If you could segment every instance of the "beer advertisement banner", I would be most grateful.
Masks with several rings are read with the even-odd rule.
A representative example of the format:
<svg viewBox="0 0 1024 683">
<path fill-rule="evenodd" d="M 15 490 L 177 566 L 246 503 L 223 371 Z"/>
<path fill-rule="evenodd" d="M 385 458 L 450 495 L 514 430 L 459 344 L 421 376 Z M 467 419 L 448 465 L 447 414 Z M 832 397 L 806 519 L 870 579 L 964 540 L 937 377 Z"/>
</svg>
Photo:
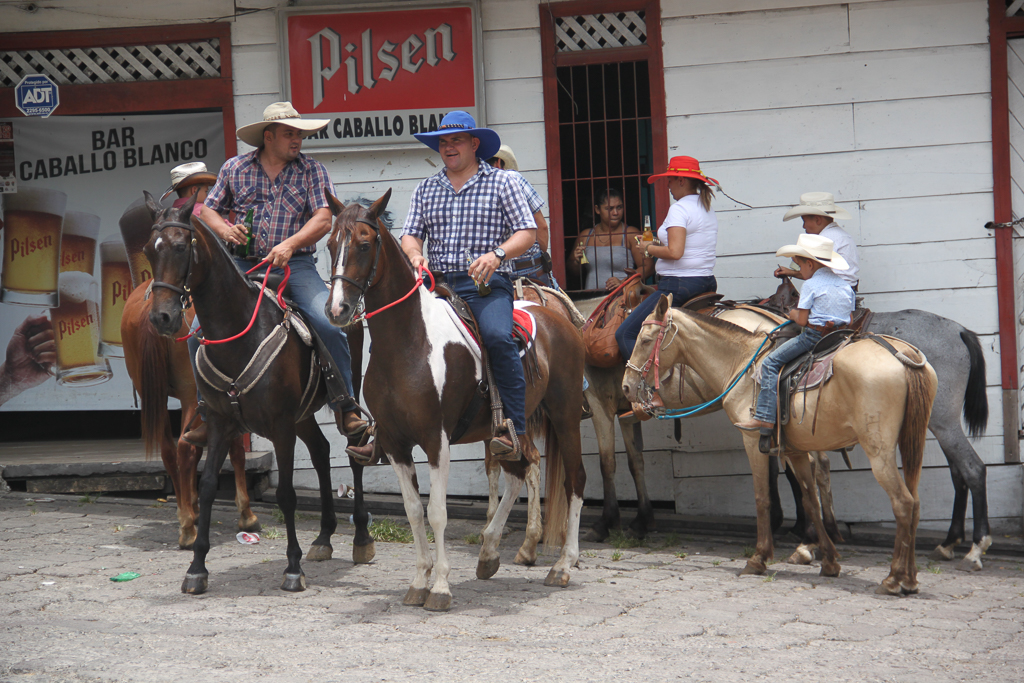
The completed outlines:
<svg viewBox="0 0 1024 683">
<path fill-rule="evenodd" d="M 13 119 L 15 192 L 0 195 L 0 230 L 2 254 L 0 277 L 0 340 L 6 351 L 0 377 L 0 410 L 9 411 L 136 409 L 131 382 L 125 368 L 120 334 L 121 312 L 134 284 L 150 278 L 148 262 L 140 249 L 149 238 L 149 224 L 122 222 L 130 205 L 142 199 L 144 189 L 159 199 L 170 186 L 170 169 L 182 163 L 201 161 L 215 174 L 224 161 L 223 119 L 220 112 L 194 114 L 62 117 Z M 51 329 L 55 346 L 55 362 L 41 365 L 35 361 Z"/>
<path fill-rule="evenodd" d="M 386 7 L 370 11 L 286 11 L 281 14 L 284 68 L 285 96 L 305 117 L 331 119 L 326 129 L 303 144 L 307 150 L 404 146 L 418 144 L 413 134 L 436 130 L 441 118 L 451 110 L 463 110 L 472 114 L 480 125 L 484 124 L 478 9 L 475 3 L 438 6 L 404 4 L 404 9 Z"/>
</svg>

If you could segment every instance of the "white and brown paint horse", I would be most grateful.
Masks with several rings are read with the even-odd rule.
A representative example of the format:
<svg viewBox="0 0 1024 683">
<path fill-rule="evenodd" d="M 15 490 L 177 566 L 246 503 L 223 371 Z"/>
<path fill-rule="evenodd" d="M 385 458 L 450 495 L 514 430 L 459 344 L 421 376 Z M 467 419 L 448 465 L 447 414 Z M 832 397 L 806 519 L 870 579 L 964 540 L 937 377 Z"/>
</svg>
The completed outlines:
<svg viewBox="0 0 1024 683">
<path fill-rule="evenodd" d="M 886 594 L 911 593 L 918 591 L 915 543 L 920 504 L 917 491 L 928 421 L 937 383 L 934 371 L 925 361 L 918 367 L 907 366 L 873 341 L 864 340 L 848 345 L 835 356 L 830 382 L 793 398 L 793 415 L 802 415 L 783 428 L 787 459 L 805 490 L 812 491 L 814 484 L 808 452 L 835 450 L 859 443 L 865 451 L 877 480 L 890 498 L 897 526 L 897 530 L 890 572 L 877 591 Z M 660 352 L 660 362 L 671 366 L 680 362 L 692 369 L 715 395 L 722 393 L 738 375 L 740 379 L 722 400 L 723 408 L 734 423 L 750 417 L 754 396 L 753 377 L 746 367 L 765 337 L 728 322 L 671 308 L 671 297 L 663 297 L 645 323 L 629 363 L 643 372 L 629 367 L 624 375 L 623 394 L 634 399 L 647 371 L 660 372 L 647 361 Z M 758 533 L 756 549 L 742 573 L 764 574 L 774 551 L 769 522 L 768 458 L 758 450 L 758 433 L 744 432 L 743 437 L 754 480 Z M 836 576 L 840 571 L 836 550 L 824 527 L 817 495 L 803 496 L 804 509 L 818 530 L 823 576 Z M 913 358 L 913 348 L 897 340 L 889 340 L 900 352 Z M 905 475 L 901 480 L 895 454 L 898 443 Z"/>
<path fill-rule="evenodd" d="M 372 348 L 364 386 L 365 401 L 376 421 L 376 439 L 398 476 L 417 552 L 416 572 L 403 604 L 424 606 L 427 610 L 447 610 L 452 602 L 449 581 L 450 561 L 445 547 L 446 499 L 451 437 L 484 372 L 479 358 L 448 311 L 449 304 L 431 295 L 414 272 L 396 240 L 378 220 L 390 197 L 390 190 L 367 210 L 361 206 L 335 207 L 338 213 L 329 243 L 332 257 L 332 288 L 325 312 L 335 325 L 351 325 L 361 304 L 366 306 Z M 581 338 L 574 326 L 559 315 L 535 306 L 537 366 L 527 381 L 526 412 L 533 428 L 543 418 L 547 425 L 547 489 L 546 542 L 551 545 L 562 543 L 562 553 L 546 578 L 545 585 L 565 586 L 579 555 L 578 532 L 586 476 L 582 467 L 579 424 L 581 415 L 584 354 Z M 485 529 L 477 569 L 479 579 L 493 576 L 500 564 L 497 547 L 505 521 L 520 492 L 528 466 L 527 457 L 515 462 L 502 462 L 508 484 L 496 514 Z M 437 564 L 430 554 L 412 452 L 417 444 L 426 453 L 430 470 L 430 495 L 426 513 L 436 538 Z M 490 438 L 490 412 L 485 405 L 457 443 L 474 443 Z M 531 450 L 533 429 L 522 444 Z"/>
</svg>

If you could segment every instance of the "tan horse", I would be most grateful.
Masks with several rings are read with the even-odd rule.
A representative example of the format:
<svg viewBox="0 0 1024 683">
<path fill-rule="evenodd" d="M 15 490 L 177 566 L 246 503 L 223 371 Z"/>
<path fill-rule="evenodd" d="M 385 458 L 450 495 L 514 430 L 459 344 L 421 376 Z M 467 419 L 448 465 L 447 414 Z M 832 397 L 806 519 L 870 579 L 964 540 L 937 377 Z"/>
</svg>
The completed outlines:
<svg viewBox="0 0 1024 683">
<path fill-rule="evenodd" d="M 791 414 L 803 416 L 783 427 L 784 438 L 788 448 L 786 456 L 802 486 L 810 490 L 814 485 L 808 452 L 834 450 L 860 443 L 869 459 L 877 481 L 889 496 L 898 525 L 890 572 L 876 591 L 883 594 L 913 593 L 918 591 L 915 542 L 920 506 L 917 489 L 928 422 L 937 381 L 932 367 L 923 361 L 917 368 L 905 365 L 879 345 L 868 340 L 852 343 L 835 356 L 832 379 L 820 388 L 796 395 Z M 724 410 L 733 423 L 746 419 L 752 414 L 754 391 L 752 374 L 744 370 L 765 337 L 728 322 L 671 308 L 671 296 L 661 300 L 645 324 L 624 377 L 623 390 L 627 397 L 637 398 L 642 369 L 658 348 L 662 365 L 685 364 L 701 379 L 713 396 L 722 393 L 739 374 L 741 378 L 722 400 Z M 758 451 L 758 433 L 742 434 L 754 480 L 758 532 L 756 548 L 742 574 L 763 574 L 774 552 L 769 522 L 768 459 Z M 838 576 L 840 569 L 835 549 L 823 525 L 817 496 L 804 496 L 804 508 L 818 531 L 822 560 L 822 576 Z M 894 339 L 891 343 L 906 356 L 914 357 L 913 348 Z M 904 477 L 901 481 L 895 455 L 897 443 L 903 459 Z"/>
<path fill-rule="evenodd" d="M 147 459 L 158 447 L 166 470 L 171 479 L 176 497 L 179 526 L 179 548 L 191 550 L 197 534 L 195 520 L 198 513 L 197 488 L 197 466 L 203 450 L 190 445 L 179 436 L 176 442 L 172 436 L 167 404 L 168 396 L 177 398 L 182 406 L 182 434 L 197 411 L 196 386 L 186 344 L 159 335 L 149 320 L 151 302 L 147 297 L 148 281 L 134 289 L 125 305 L 121 321 L 121 329 L 126 367 L 141 400 L 142 430 Z M 236 486 L 236 503 L 239 513 L 238 528 L 243 531 L 259 531 L 262 527 L 250 508 L 245 475 L 245 454 L 239 437 L 230 446 L 230 455 Z M 187 336 L 193 314 L 190 310 L 188 319 L 183 322 L 177 337 Z"/>
</svg>

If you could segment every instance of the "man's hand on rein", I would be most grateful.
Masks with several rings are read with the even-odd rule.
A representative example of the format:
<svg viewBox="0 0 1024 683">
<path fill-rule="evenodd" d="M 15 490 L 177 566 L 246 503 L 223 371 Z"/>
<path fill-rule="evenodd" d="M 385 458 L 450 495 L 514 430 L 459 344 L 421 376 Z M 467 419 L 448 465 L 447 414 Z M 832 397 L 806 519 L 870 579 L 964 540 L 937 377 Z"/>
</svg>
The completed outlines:
<svg viewBox="0 0 1024 683">
<path fill-rule="evenodd" d="M 282 267 L 286 266 L 293 253 L 293 249 L 284 241 L 275 246 L 267 255 L 266 260 L 276 267 Z"/>
<path fill-rule="evenodd" d="M 500 259 L 492 252 L 488 252 L 474 261 L 470 266 L 468 270 L 469 274 L 476 283 L 486 283 L 498 268 L 501 263 Z"/>
</svg>

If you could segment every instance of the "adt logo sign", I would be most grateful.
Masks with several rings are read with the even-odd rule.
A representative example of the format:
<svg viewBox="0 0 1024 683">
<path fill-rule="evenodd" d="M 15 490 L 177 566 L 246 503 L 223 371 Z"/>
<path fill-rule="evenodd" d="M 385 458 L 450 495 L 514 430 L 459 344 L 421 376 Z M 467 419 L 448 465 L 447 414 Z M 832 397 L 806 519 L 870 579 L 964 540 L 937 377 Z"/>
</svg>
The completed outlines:
<svg viewBox="0 0 1024 683">
<path fill-rule="evenodd" d="M 59 101 L 57 85 L 46 76 L 37 74 L 24 77 L 15 89 L 16 107 L 27 116 L 47 117 L 57 108 Z"/>
</svg>

